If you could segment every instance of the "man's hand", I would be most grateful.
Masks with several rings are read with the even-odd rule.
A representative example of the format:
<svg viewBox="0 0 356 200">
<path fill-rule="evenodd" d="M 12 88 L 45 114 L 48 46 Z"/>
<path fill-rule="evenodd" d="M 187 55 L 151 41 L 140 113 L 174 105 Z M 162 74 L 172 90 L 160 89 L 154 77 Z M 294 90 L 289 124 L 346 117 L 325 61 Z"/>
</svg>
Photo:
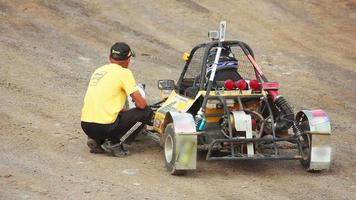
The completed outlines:
<svg viewBox="0 0 356 200">
<path fill-rule="evenodd" d="M 134 92 L 130 95 L 132 99 L 135 103 L 135 106 L 140 109 L 144 109 L 147 105 L 146 101 L 142 96 L 138 90 Z"/>
</svg>

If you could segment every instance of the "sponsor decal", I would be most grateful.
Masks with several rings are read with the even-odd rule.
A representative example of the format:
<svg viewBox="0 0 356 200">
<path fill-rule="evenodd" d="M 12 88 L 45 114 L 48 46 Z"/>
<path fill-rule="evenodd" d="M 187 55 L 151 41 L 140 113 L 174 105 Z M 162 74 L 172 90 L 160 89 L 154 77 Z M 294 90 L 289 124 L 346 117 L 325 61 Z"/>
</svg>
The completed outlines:
<svg viewBox="0 0 356 200">
<path fill-rule="evenodd" d="M 154 127 L 155 127 L 159 128 L 161 124 L 161 121 L 157 119 L 155 120 L 154 121 Z"/>
<path fill-rule="evenodd" d="M 176 108 L 172 107 L 176 104 L 176 101 L 174 101 L 170 103 L 165 106 L 164 106 L 160 109 L 157 111 L 162 113 L 164 114 L 170 111 L 176 111 Z"/>
</svg>

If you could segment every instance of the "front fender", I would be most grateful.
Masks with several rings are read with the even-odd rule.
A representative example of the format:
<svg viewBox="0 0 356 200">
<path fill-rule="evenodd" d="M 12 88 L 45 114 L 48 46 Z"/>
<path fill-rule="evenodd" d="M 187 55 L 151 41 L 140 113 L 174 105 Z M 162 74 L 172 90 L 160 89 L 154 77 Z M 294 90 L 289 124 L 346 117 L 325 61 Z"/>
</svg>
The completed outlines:
<svg viewBox="0 0 356 200">
<path fill-rule="evenodd" d="M 168 122 L 168 123 L 172 122 L 174 127 L 175 147 L 174 151 L 176 156 L 175 159 L 175 168 L 178 170 L 191 170 L 196 169 L 197 151 L 197 135 L 195 122 L 193 117 L 191 114 L 187 113 L 169 112 L 167 118 L 172 121 Z"/>
<path fill-rule="evenodd" d="M 196 131 L 196 127 L 194 119 L 192 115 L 188 113 L 170 112 L 169 111 L 167 118 L 173 122 L 174 126 L 175 133 L 195 133 Z"/>
</svg>

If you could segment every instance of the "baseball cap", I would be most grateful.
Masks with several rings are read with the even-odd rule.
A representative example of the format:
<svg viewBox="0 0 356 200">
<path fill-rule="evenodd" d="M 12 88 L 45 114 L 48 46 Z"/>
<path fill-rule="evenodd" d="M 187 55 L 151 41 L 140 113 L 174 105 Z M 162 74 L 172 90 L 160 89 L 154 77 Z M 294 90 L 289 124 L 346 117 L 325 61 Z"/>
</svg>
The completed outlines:
<svg viewBox="0 0 356 200">
<path fill-rule="evenodd" d="M 126 43 L 122 42 L 117 42 L 111 47 L 110 54 L 111 58 L 113 58 L 115 60 L 125 60 L 131 57 L 131 56 L 135 57 L 134 53 Z"/>
</svg>

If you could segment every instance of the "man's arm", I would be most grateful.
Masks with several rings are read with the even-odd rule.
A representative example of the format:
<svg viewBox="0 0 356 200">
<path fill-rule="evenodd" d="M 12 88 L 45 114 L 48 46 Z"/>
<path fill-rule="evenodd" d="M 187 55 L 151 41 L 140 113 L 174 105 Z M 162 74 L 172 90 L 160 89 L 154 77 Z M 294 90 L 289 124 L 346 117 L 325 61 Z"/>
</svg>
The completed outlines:
<svg viewBox="0 0 356 200">
<path fill-rule="evenodd" d="M 147 105 L 146 101 L 141 95 L 139 91 L 138 90 L 134 92 L 130 95 L 132 99 L 135 103 L 135 106 L 140 109 L 144 109 Z"/>
</svg>

